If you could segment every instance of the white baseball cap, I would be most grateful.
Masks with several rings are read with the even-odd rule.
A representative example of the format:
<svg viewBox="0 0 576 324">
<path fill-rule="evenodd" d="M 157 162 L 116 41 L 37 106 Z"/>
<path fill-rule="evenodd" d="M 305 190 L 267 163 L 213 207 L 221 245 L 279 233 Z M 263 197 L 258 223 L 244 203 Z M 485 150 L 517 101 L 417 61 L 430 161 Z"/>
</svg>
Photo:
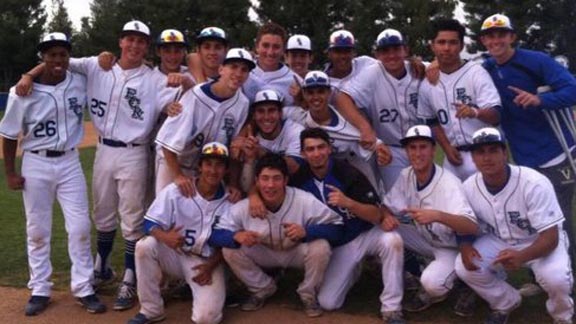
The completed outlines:
<svg viewBox="0 0 576 324">
<path fill-rule="evenodd" d="M 158 38 L 157 45 L 158 46 L 169 44 L 180 44 L 186 46 L 187 42 L 183 34 L 179 31 L 175 29 L 167 29 L 163 31 L 162 31 Z"/>
<path fill-rule="evenodd" d="M 309 37 L 305 35 L 299 34 L 298 34 L 291 36 L 288 40 L 286 50 L 287 48 L 287 51 L 291 50 L 295 50 L 312 51 L 311 45 L 311 41 Z"/>
<path fill-rule="evenodd" d="M 481 27 L 480 33 L 482 34 L 490 30 L 494 30 L 498 29 L 503 30 L 514 31 L 514 29 L 509 18 L 502 14 L 494 14 L 485 19 Z"/>
<path fill-rule="evenodd" d="M 254 100 L 253 105 L 264 102 L 274 102 L 278 103 L 282 106 L 283 99 L 281 95 L 277 92 L 275 90 L 267 89 L 266 90 L 262 90 L 256 93 L 255 99 Z"/>
<path fill-rule="evenodd" d="M 377 38 L 376 43 L 376 49 L 382 49 L 391 46 L 405 45 L 405 41 L 402 35 L 398 30 L 392 29 L 386 29 L 380 33 Z"/>
<path fill-rule="evenodd" d="M 329 42 L 329 49 L 338 48 L 355 48 L 355 39 L 352 33 L 346 30 L 340 30 L 334 32 L 330 35 Z"/>
<path fill-rule="evenodd" d="M 121 37 L 128 33 L 139 33 L 144 35 L 148 37 L 150 36 L 150 30 L 148 26 L 142 22 L 137 20 L 132 20 L 134 21 L 127 22 L 124 26 L 122 30 Z"/>
<path fill-rule="evenodd" d="M 251 70 L 252 69 L 256 66 L 256 65 L 251 54 L 246 50 L 242 48 L 233 48 L 227 51 L 226 57 L 223 62 L 222 64 L 226 64 L 230 61 L 242 61 L 248 64 Z"/>
<path fill-rule="evenodd" d="M 226 34 L 223 29 L 222 29 L 218 27 L 207 27 L 201 30 L 201 31 L 196 38 L 196 41 L 199 45 L 203 41 L 207 39 L 212 39 L 219 40 L 225 43 L 227 43 L 227 39 Z"/>
<path fill-rule="evenodd" d="M 402 146 L 406 146 L 411 140 L 418 139 L 425 139 L 429 140 L 433 143 L 435 143 L 435 141 L 432 135 L 432 132 L 429 126 L 425 125 L 416 125 L 409 128 L 405 136 L 400 141 L 400 142 Z"/>
<path fill-rule="evenodd" d="M 304 79 L 302 86 L 303 89 L 309 88 L 320 87 L 330 87 L 330 80 L 328 76 L 324 72 L 317 70 L 315 71 L 311 71 L 307 73 Z"/>
<path fill-rule="evenodd" d="M 48 34 L 43 37 L 41 42 L 37 46 L 38 51 L 42 52 L 49 48 L 53 46 L 62 46 L 66 48 L 70 51 L 71 49 L 71 45 L 70 41 L 67 36 L 63 33 L 59 32 L 54 32 Z"/>
<path fill-rule="evenodd" d="M 491 127 L 486 127 L 478 130 L 473 133 L 471 149 L 475 149 L 483 145 L 488 144 L 492 144 L 496 143 L 498 144 L 505 145 L 505 140 L 500 131 L 495 128 Z"/>
</svg>

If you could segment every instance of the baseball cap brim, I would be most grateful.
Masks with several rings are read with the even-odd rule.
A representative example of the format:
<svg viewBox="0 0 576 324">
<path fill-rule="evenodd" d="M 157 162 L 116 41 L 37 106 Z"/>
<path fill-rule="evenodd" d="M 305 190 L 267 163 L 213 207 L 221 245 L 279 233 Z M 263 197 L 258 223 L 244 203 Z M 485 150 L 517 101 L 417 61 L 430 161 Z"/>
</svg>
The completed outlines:
<svg viewBox="0 0 576 324">
<path fill-rule="evenodd" d="M 426 136 L 413 136 L 409 137 L 400 139 L 400 143 L 403 147 L 407 145 L 412 141 L 415 140 L 421 139 L 430 141 L 432 144 L 436 144 L 435 140 L 433 138 Z"/>
<path fill-rule="evenodd" d="M 62 40 L 54 40 L 50 41 L 44 42 L 38 44 L 37 49 L 38 51 L 43 52 L 48 49 L 55 46 L 60 46 L 64 47 L 69 51 L 71 51 L 71 45 L 69 42 Z"/>
<path fill-rule="evenodd" d="M 254 69 L 256 66 L 256 65 L 253 61 L 237 57 L 231 57 L 233 58 L 228 58 L 224 60 L 222 64 L 224 65 L 234 61 L 239 62 L 241 62 L 246 64 L 249 66 L 250 70 Z"/>
</svg>

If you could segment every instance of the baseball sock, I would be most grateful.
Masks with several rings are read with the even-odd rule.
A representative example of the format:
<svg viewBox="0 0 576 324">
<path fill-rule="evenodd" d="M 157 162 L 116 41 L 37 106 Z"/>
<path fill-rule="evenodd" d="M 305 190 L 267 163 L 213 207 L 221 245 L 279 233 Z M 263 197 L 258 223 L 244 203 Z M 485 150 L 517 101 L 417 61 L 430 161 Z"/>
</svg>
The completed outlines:
<svg viewBox="0 0 576 324">
<path fill-rule="evenodd" d="M 125 240 L 125 269 L 126 269 L 123 281 L 131 283 L 135 283 L 136 280 L 135 275 L 135 247 L 137 240 Z"/>
<path fill-rule="evenodd" d="M 101 273 L 105 273 L 106 269 L 110 267 L 109 264 L 109 256 L 112 250 L 113 246 L 114 238 L 115 238 L 116 230 L 108 232 L 104 232 L 98 231 L 97 234 L 97 255 L 95 263 L 95 270 Z"/>
</svg>

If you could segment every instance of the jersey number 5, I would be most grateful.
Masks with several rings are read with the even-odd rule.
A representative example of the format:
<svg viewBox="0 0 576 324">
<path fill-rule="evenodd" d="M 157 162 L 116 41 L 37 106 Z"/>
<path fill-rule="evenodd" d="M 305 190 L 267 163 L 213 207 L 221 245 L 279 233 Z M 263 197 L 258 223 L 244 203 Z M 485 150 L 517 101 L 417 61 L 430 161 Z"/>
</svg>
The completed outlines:
<svg viewBox="0 0 576 324">
<path fill-rule="evenodd" d="M 97 116 L 99 117 L 103 117 L 105 113 L 105 108 L 107 104 L 106 102 L 100 101 L 94 98 L 92 98 L 91 101 L 90 110 L 92 114 Z"/>
<path fill-rule="evenodd" d="M 195 239 L 194 235 L 196 234 L 196 230 L 185 230 L 184 244 L 188 247 L 192 247 L 195 243 Z"/>
<path fill-rule="evenodd" d="M 38 138 L 49 136 L 48 137 L 54 136 L 56 133 L 56 122 L 52 120 L 50 120 L 43 123 L 39 123 L 35 128 L 33 132 L 34 136 Z"/>
<path fill-rule="evenodd" d="M 380 112 L 380 117 L 379 119 L 381 123 L 384 123 L 395 122 L 399 115 L 398 110 L 394 109 L 381 109 Z"/>
</svg>

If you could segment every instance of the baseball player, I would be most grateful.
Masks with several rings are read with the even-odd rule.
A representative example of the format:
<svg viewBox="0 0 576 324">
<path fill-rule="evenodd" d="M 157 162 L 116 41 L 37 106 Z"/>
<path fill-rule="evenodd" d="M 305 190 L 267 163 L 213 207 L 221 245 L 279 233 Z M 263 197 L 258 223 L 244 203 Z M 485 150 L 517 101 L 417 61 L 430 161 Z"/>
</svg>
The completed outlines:
<svg viewBox="0 0 576 324">
<path fill-rule="evenodd" d="M 196 181 L 196 194 L 191 198 L 184 197 L 176 185 L 172 184 L 163 189 L 148 210 L 145 217 L 145 227 L 147 235 L 136 244 L 136 260 L 138 275 L 138 294 L 141 307 L 140 311 L 128 324 L 141 324 L 155 322 L 164 319 L 164 308 L 160 288 L 163 275 L 186 280 L 192 291 L 193 296 L 192 319 L 193 323 L 219 323 L 222 318 L 222 311 L 226 293 L 221 251 L 214 249 L 207 244 L 213 226 L 228 209 L 231 204 L 228 200 L 225 188 L 222 182 L 228 166 L 228 150 L 222 143 L 212 142 L 203 146 L 199 159 L 199 175 Z"/>
<path fill-rule="evenodd" d="M 257 55 L 257 61 L 256 68 L 251 71 L 249 79 L 243 88 L 246 95 L 252 103 L 257 92 L 265 87 L 276 91 L 281 94 L 285 101 L 285 105 L 292 105 L 294 100 L 292 96 L 289 92 L 290 87 L 295 80 L 301 83 L 301 78 L 287 66 L 281 62 L 283 57 L 287 39 L 287 35 L 285 29 L 281 26 L 271 22 L 265 24 L 259 28 L 256 38 L 255 51 Z"/>
<path fill-rule="evenodd" d="M 320 128 L 308 128 L 301 133 L 300 137 L 303 156 L 307 163 L 293 176 L 290 184 L 309 192 L 341 216 L 344 224 L 344 234 L 341 240 L 335 244 L 330 261 L 317 297 L 321 307 L 327 310 L 333 310 L 341 307 L 349 290 L 357 279 L 364 257 L 368 255 L 375 255 L 381 262 L 384 288 L 380 296 L 382 317 L 385 323 L 404 323 L 401 310 L 401 302 L 403 294 L 402 285 L 403 241 L 397 232 L 384 232 L 377 225 L 381 220 L 379 209 L 379 196 L 366 177 L 349 163 L 331 158 L 331 141 L 327 132 Z"/>
<path fill-rule="evenodd" d="M 436 139 L 445 152 L 444 167 L 463 180 L 476 171 L 470 155 L 471 134 L 480 128 L 499 123 L 499 114 L 496 109 L 500 106 L 500 97 L 490 77 L 478 63 L 471 61 L 466 62 L 460 59 L 460 52 L 464 45 L 463 39 L 466 29 L 457 21 L 452 19 L 448 20 L 443 19 L 434 22 L 431 43 L 432 50 L 436 56 L 440 71 L 439 83 L 434 86 L 428 81 L 423 81 L 419 92 L 418 107 L 418 115 L 430 125 L 434 131 Z"/>
<path fill-rule="evenodd" d="M 218 27 L 207 27 L 202 29 L 196 38 L 196 53 L 189 54 L 187 58 L 189 70 L 194 76 L 198 83 L 204 82 L 208 80 L 217 78 L 219 74 L 218 70 L 227 53 L 228 47 L 228 42 L 226 32 Z"/>
<path fill-rule="evenodd" d="M 506 134 L 514 161 L 519 165 L 535 168 L 549 178 L 553 185 L 566 220 L 564 227 L 570 238 L 572 248 L 576 242 L 576 235 L 573 230 L 573 222 L 574 212 L 572 203 L 574 195 L 575 185 L 574 173 L 570 167 L 570 160 L 564 152 L 551 126 L 546 120 L 546 114 L 554 114 L 564 108 L 576 105 L 576 79 L 563 67 L 546 54 L 519 48 L 515 44 L 517 37 L 509 18 L 499 13 L 486 18 L 481 28 L 480 39 L 491 56 L 484 62 L 484 66 L 494 81 L 502 100 L 501 114 L 503 130 Z M 567 148 L 574 154 L 574 139 L 569 133 L 567 125 L 560 123 L 561 132 L 566 140 Z M 550 91 L 538 94 L 538 87 L 548 86 Z"/>
<path fill-rule="evenodd" d="M 477 239 L 472 245 L 468 244 L 456 262 L 456 271 L 459 277 L 477 292 L 489 305 L 492 311 L 485 323 L 506 323 L 510 312 L 520 305 L 521 299 L 520 293 L 505 281 L 505 271 L 515 270 L 521 267 L 530 267 L 535 274 L 537 281 L 548 294 L 546 308 L 556 323 L 571 323 L 574 312 L 574 306 L 572 298 L 573 277 L 568 252 L 568 240 L 561 224 L 565 220 L 560 208 L 551 183 L 545 176 L 530 168 L 507 164 L 507 148 L 499 131 L 493 128 L 484 128 L 475 132 L 473 136 L 472 156 L 479 172 L 470 177 L 464 184 L 464 190 L 485 234 Z"/>
<path fill-rule="evenodd" d="M 238 134 L 248 115 L 248 101 L 241 91 L 242 85 L 248 77 L 249 72 L 255 65 L 249 52 L 239 48 L 233 48 L 228 51 L 227 55 L 220 68 L 220 76 L 217 80 L 200 84 L 184 94 L 179 102 L 183 109 L 179 115 L 167 119 L 159 131 L 155 142 L 161 146 L 166 163 L 177 186 L 186 197 L 191 197 L 194 192 L 193 178 L 197 162 L 199 149 L 207 142 L 217 141 L 229 146 L 233 137 Z"/>
<path fill-rule="evenodd" d="M 26 217 L 27 250 L 30 278 L 28 285 L 32 295 L 25 308 L 25 315 L 32 316 L 40 313 L 49 305 L 52 283 L 50 279 L 52 268 L 50 260 L 50 248 L 52 221 L 52 207 L 55 197 L 59 202 L 63 212 L 68 240 L 68 252 L 71 262 L 71 292 L 90 313 L 103 313 L 107 308 L 97 298 L 91 283 L 93 264 L 91 256 L 90 224 L 86 183 L 76 148 L 83 138 L 83 108 L 86 103 L 86 81 L 84 77 L 67 71 L 71 47 L 69 40 L 62 32 L 47 34 L 37 46 L 44 64 L 43 72 L 34 79 L 34 90 L 27 97 L 17 97 L 14 86 L 10 91 L 6 112 L 0 124 L 0 134 L 3 138 L 4 163 L 8 188 L 15 190 L 22 190 Z M 16 171 L 15 157 L 20 133 L 23 156 L 21 175 Z"/>
<path fill-rule="evenodd" d="M 417 123 L 416 111 L 418 102 L 418 92 L 421 81 L 410 74 L 412 64 L 406 61 L 408 50 L 404 37 L 399 31 L 392 29 L 386 29 L 377 36 L 375 54 L 379 61 L 364 68 L 362 73 L 355 76 L 343 85 L 337 95 L 336 106 L 348 105 L 352 109 L 364 109 L 377 135 L 390 149 L 393 159 L 389 165 L 379 167 L 380 174 L 385 190 L 389 191 L 399 175 L 402 169 L 409 165 L 405 150 L 400 146 L 400 141 L 409 128 Z"/>
<path fill-rule="evenodd" d="M 478 229 L 475 216 L 464 194 L 460 180 L 448 171 L 434 164 L 435 144 L 430 127 L 423 125 L 418 125 L 410 128 L 400 143 L 405 147 L 411 166 L 404 169 L 390 192 L 384 196 L 384 201 L 382 228 L 387 231 L 397 229 L 407 248 L 424 256 L 432 258 L 430 264 L 423 270 L 420 280 L 422 288 L 414 298 L 404 306 L 407 311 L 418 312 L 428 308 L 433 304 L 444 300 L 453 286 L 456 278 L 454 270 L 454 262 L 458 253 L 457 234 L 462 235 L 475 234 Z M 412 224 L 401 224 L 396 217 L 410 217 Z"/>
<path fill-rule="evenodd" d="M 313 56 L 312 52 L 311 41 L 309 37 L 305 35 L 297 34 L 290 37 L 287 42 L 285 57 L 285 61 L 287 66 L 302 79 L 309 71 L 309 66 L 313 61 Z"/>
<path fill-rule="evenodd" d="M 279 267 L 304 268 L 304 278 L 297 290 L 304 305 L 304 312 L 311 317 L 321 316 L 322 310 L 317 302 L 317 294 L 332 252 L 328 241 L 338 241 L 342 232 L 342 221 L 339 216 L 312 195 L 299 189 L 286 186 L 288 179 L 288 172 L 285 160 L 279 155 L 270 153 L 258 160 L 255 169 L 257 190 L 266 206 L 268 213 L 264 219 L 249 216 L 248 199 L 244 199 L 230 208 L 229 213 L 222 216 L 217 224 L 209 243 L 215 246 L 222 246 L 224 258 L 234 273 L 247 287 L 252 295 L 240 308 L 245 311 L 255 311 L 263 306 L 267 298 L 273 295 L 277 288 L 274 279 L 264 273 L 262 268 Z"/>
</svg>

